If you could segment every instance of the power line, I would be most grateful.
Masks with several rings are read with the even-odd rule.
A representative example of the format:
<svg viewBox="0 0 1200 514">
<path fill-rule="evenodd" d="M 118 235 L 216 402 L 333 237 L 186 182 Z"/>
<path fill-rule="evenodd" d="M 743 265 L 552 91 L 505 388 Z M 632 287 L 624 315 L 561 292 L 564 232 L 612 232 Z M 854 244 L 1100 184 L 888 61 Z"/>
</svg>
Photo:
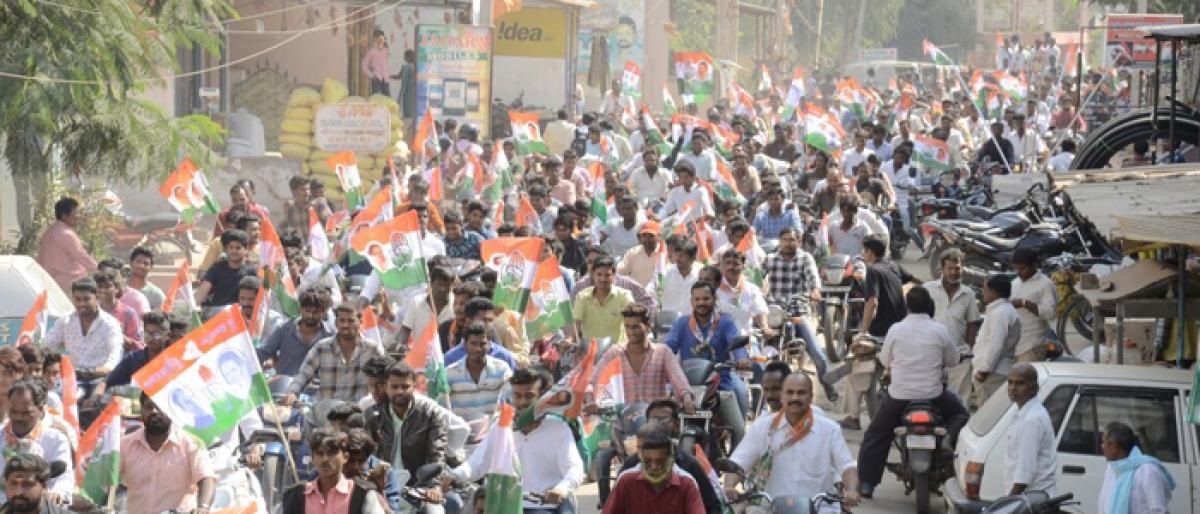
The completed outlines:
<svg viewBox="0 0 1200 514">
<path fill-rule="evenodd" d="M 160 80 L 167 80 L 194 76 L 221 70 L 256 58 L 279 48 L 293 41 L 306 34 L 336 27 L 342 27 L 362 21 L 394 9 L 401 4 L 393 4 L 378 11 L 349 21 L 345 21 L 353 16 L 373 8 L 387 0 L 377 0 L 372 3 L 342 17 L 333 20 L 328 24 L 316 26 L 298 32 L 293 35 L 263 49 L 259 51 L 229 62 L 193 71 L 166 75 L 155 78 L 138 79 L 134 83 L 143 84 Z M 63 84 L 98 85 L 106 84 L 112 81 L 92 80 L 66 79 L 41 76 L 32 76 L 4 71 L 0 71 L 0 77 L 30 81 Z"/>
</svg>

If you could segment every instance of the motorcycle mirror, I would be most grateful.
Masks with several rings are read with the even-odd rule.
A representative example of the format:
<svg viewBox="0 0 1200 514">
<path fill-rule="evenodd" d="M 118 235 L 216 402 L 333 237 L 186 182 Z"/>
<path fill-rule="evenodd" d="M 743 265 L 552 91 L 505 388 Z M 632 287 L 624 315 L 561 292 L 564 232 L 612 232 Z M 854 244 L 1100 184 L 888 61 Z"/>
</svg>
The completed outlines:
<svg viewBox="0 0 1200 514">
<path fill-rule="evenodd" d="M 744 471 L 740 465 L 728 458 L 720 458 L 715 461 L 714 466 L 717 470 L 723 473 L 732 473 L 740 475 L 745 475 Z"/>
<path fill-rule="evenodd" d="M 747 336 L 739 336 L 734 338 L 730 350 L 731 352 L 738 349 L 743 348 L 749 345 L 751 339 Z"/>
</svg>

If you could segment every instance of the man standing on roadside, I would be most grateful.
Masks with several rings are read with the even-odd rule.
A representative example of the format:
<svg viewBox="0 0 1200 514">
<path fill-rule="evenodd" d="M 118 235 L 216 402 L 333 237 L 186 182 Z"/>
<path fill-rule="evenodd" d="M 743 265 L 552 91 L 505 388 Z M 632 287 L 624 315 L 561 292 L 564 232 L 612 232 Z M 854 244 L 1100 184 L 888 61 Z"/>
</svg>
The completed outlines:
<svg viewBox="0 0 1200 514">
<path fill-rule="evenodd" d="M 1021 335 L 1016 350 L 1017 362 L 1035 362 L 1043 360 L 1046 354 L 1045 345 L 1050 321 L 1054 320 L 1057 303 L 1057 294 L 1054 282 L 1039 271 L 1037 265 L 1037 254 L 1032 250 L 1024 248 L 1014 252 L 1012 258 L 1013 267 L 1018 276 L 1012 281 L 1012 305 L 1016 310 L 1021 322 Z"/>
<path fill-rule="evenodd" d="M 1055 433 L 1048 413 L 1038 397 L 1038 378 L 1036 370 L 1028 363 L 1018 363 L 1008 371 L 1008 396 L 1017 407 L 1016 417 L 1006 433 L 1004 483 L 1009 486 L 1009 495 L 1017 495 L 1029 490 L 1043 491 L 1051 497 L 1056 496 L 1056 448 Z"/>
<path fill-rule="evenodd" d="M 973 292 L 970 288 L 962 287 L 961 276 L 963 257 L 962 251 L 951 249 L 942 254 L 940 264 L 942 273 L 939 280 L 925 283 L 924 287 L 929 291 L 935 306 L 935 320 L 940 323 L 947 329 L 961 354 L 970 353 L 981 320 Z M 965 402 L 970 402 L 972 388 L 971 363 L 968 359 L 949 369 L 947 388 L 953 391 Z"/>
<path fill-rule="evenodd" d="M 75 230 L 80 218 L 80 204 L 76 199 L 64 197 L 54 204 L 56 222 L 49 226 L 43 235 L 36 260 L 58 284 L 65 291 L 70 290 L 73 283 L 97 270 L 97 264 L 84 247 Z"/>
</svg>

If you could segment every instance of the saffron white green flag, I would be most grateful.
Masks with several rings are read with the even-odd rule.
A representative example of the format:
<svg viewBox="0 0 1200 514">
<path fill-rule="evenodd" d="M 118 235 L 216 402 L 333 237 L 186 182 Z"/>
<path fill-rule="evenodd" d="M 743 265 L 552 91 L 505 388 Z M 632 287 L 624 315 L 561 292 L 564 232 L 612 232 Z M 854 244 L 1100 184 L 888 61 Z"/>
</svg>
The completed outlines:
<svg viewBox="0 0 1200 514">
<path fill-rule="evenodd" d="M 914 145 L 914 159 L 928 170 L 935 171 L 946 171 L 952 169 L 950 150 L 946 142 L 928 136 L 917 134 L 913 134 L 912 140 Z"/>
<path fill-rule="evenodd" d="M 501 403 L 498 408 L 499 418 L 496 425 L 489 430 L 477 451 L 484 451 L 486 502 L 484 512 L 491 514 L 521 514 L 523 510 L 522 497 L 523 493 L 512 426 L 514 415 L 514 408 L 509 403 Z"/>
<path fill-rule="evenodd" d="M 311 255 L 314 259 L 320 262 L 326 262 L 331 257 L 329 238 L 314 208 L 310 207 L 308 211 L 309 221 L 309 230 L 308 243 Z"/>
<path fill-rule="evenodd" d="M 186 259 L 178 270 L 174 279 L 166 294 L 160 310 L 168 314 L 176 310 L 176 301 L 180 299 L 182 307 L 181 312 L 189 316 L 192 328 L 201 325 L 201 313 L 195 301 L 195 297 L 191 282 L 191 277 L 188 263 Z"/>
<path fill-rule="evenodd" d="M 928 41 L 928 39 L 923 39 L 923 48 L 924 54 L 930 58 L 935 64 L 944 65 L 951 65 L 953 62 L 946 53 Z"/>
<path fill-rule="evenodd" d="M 526 113 L 514 111 L 509 111 L 509 119 L 516 148 L 518 155 L 523 156 L 535 154 L 548 154 L 549 150 L 541 135 L 538 115 L 534 113 Z"/>
<path fill-rule="evenodd" d="M 758 245 L 755 231 L 752 227 L 737 245 L 736 250 L 745 256 L 745 265 L 743 269 L 743 276 L 760 288 L 763 286 L 765 275 L 762 265 L 763 263 L 759 262 L 758 255 L 761 249 Z"/>
<path fill-rule="evenodd" d="M 625 404 L 625 400 L 621 358 L 613 358 L 599 371 L 594 389 L 597 404 L 603 407 Z"/>
<path fill-rule="evenodd" d="M 123 398 L 114 397 L 112 402 L 105 408 L 80 439 L 75 464 L 75 479 L 80 495 L 97 504 L 104 504 L 109 490 L 120 483 L 120 442 L 122 435 L 121 413 Z"/>
<path fill-rule="evenodd" d="M 418 216 L 416 210 L 410 210 L 396 217 L 369 227 L 360 229 L 352 236 L 351 245 L 354 251 L 365 258 L 379 274 L 383 287 L 398 290 L 427 283 L 426 261 L 422 251 L 422 239 Z"/>
<path fill-rule="evenodd" d="M 197 213 L 206 213 L 215 214 L 219 213 L 219 206 L 203 173 L 190 159 L 185 158 L 173 172 L 168 176 L 159 189 L 160 194 L 179 212 L 184 223 L 192 223 Z"/>
<path fill-rule="evenodd" d="M 542 238 L 523 237 L 525 238 L 506 238 L 486 240 L 481 245 L 481 253 L 484 263 L 489 267 L 497 271 L 498 276 L 493 298 L 494 302 L 518 313 L 524 312 L 537 271 L 544 243 Z"/>
<path fill-rule="evenodd" d="M 665 82 L 662 89 L 664 112 L 668 115 L 673 115 L 678 109 L 674 99 Z"/>
<path fill-rule="evenodd" d="M 846 136 L 845 132 L 841 125 L 830 113 L 819 107 L 809 104 L 806 109 L 803 117 L 806 130 L 805 143 L 832 155 L 840 155 Z"/>
<path fill-rule="evenodd" d="M 235 304 L 222 310 L 207 322 L 164 350 L 134 375 L 133 380 L 172 421 L 207 444 L 235 427 L 244 415 L 271 400 L 271 394 L 250 338 L 245 321 Z"/>
<path fill-rule="evenodd" d="M 432 320 L 410 345 L 410 351 L 404 356 L 404 362 L 419 372 L 423 371 L 423 377 L 417 386 L 418 390 L 448 409 L 451 407 L 449 399 L 450 388 L 439 337 L 437 319 L 435 314 Z"/>
<path fill-rule="evenodd" d="M 529 302 L 524 312 L 525 326 L 529 340 L 538 340 L 548 334 L 570 326 L 573 321 L 570 297 L 560 270 L 559 261 L 552 255 L 539 264 L 531 289 Z"/>
</svg>

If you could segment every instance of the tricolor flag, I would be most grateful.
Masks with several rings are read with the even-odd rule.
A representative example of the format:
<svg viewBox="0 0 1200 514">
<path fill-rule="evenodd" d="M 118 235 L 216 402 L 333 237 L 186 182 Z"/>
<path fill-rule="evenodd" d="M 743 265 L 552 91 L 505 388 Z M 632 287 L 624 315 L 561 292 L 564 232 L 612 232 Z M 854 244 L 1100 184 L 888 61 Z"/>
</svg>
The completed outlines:
<svg viewBox="0 0 1200 514">
<path fill-rule="evenodd" d="M 596 404 L 603 407 L 624 404 L 625 400 L 623 376 L 622 371 L 622 359 L 618 357 L 610 360 L 597 374 L 593 391 Z"/>
<path fill-rule="evenodd" d="M 600 353 L 599 348 L 601 344 L 594 338 L 588 342 L 584 358 L 563 380 L 571 394 L 571 400 L 564 411 L 563 416 L 567 419 L 577 419 L 582 412 L 585 395 L 592 378 L 596 358 Z"/>
<path fill-rule="evenodd" d="M 359 331 L 360 336 L 363 340 L 373 342 L 383 349 L 383 338 L 379 318 L 376 314 L 372 306 L 368 305 L 362 309 L 362 320 Z"/>
<path fill-rule="evenodd" d="M 533 229 L 535 234 L 541 233 L 540 217 L 531 204 L 526 193 L 522 192 L 519 197 L 519 202 L 518 207 L 515 213 L 515 223 L 518 228 L 525 227 L 529 227 Z M 501 207 L 500 212 L 504 212 Z"/>
<path fill-rule="evenodd" d="M 927 39 L 923 39 L 922 45 L 924 54 L 930 58 L 935 64 L 944 65 L 950 65 L 954 64 L 947 54 L 931 43 Z"/>
<path fill-rule="evenodd" d="M 388 221 L 358 230 L 352 237 L 351 246 L 354 251 L 369 261 L 380 277 L 383 286 L 389 289 L 398 290 L 427 283 L 426 261 L 422 248 L 422 238 L 417 211 L 410 210 Z"/>
<path fill-rule="evenodd" d="M 914 153 L 913 158 L 928 170 L 935 171 L 945 171 L 953 169 L 951 162 L 951 157 L 950 150 L 946 142 L 937 139 L 932 137 L 919 134 L 912 134 L 912 141 L 914 145 Z"/>
<path fill-rule="evenodd" d="M 915 107 L 916 103 L 914 95 L 907 91 L 900 92 L 900 96 L 894 108 L 894 115 L 896 120 L 908 120 L 910 111 Z"/>
<path fill-rule="evenodd" d="M 414 138 L 412 148 L 412 152 L 420 158 L 419 162 L 423 165 L 439 153 L 440 149 L 437 131 L 432 115 L 432 110 L 426 109 L 418 125 Z"/>
<path fill-rule="evenodd" d="M 800 108 L 802 99 L 806 96 L 804 80 L 804 70 L 800 67 L 795 67 L 792 78 L 789 84 L 788 90 L 785 97 L 785 104 L 790 112 L 794 112 Z"/>
<path fill-rule="evenodd" d="M 395 198 L 392 185 L 387 185 L 377 191 L 371 198 L 365 207 L 355 215 L 351 224 L 356 227 L 364 224 L 370 226 L 391 219 L 393 216 L 395 205 Z"/>
<path fill-rule="evenodd" d="M 805 143 L 832 155 L 840 155 L 846 135 L 841 125 L 833 115 L 817 106 L 810 104 L 805 107 L 804 120 L 806 130 Z"/>
<path fill-rule="evenodd" d="M 855 79 L 851 78 L 845 80 L 839 81 L 837 85 L 836 94 L 841 103 L 855 113 L 860 121 L 866 121 L 870 119 L 873 113 L 875 106 L 874 100 L 868 92 L 863 88 L 859 84 Z"/>
<path fill-rule="evenodd" d="M 717 167 L 717 178 L 714 191 L 721 200 L 728 202 L 744 203 L 745 199 L 741 196 L 737 189 L 735 180 L 730 168 L 724 159 L 716 159 Z"/>
<path fill-rule="evenodd" d="M 248 331 L 255 348 L 261 344 L 269 314 L 269 304 L 267 300 L 267 289 L 260 287 L 256 295 L 252 317 L 247 326 Z"/>
<path fill-rule="evenodd" d="M 189 267 L 186 259 L 178 270 L 174 279 L 166 294 L 161 307 L 163 313 L 170 313 L 174 311 L 176 300 L 182 300 L 183 311 L 190 316 L 192 327 L 199 326 L 201 321 L 201 313 L 195 301 L 195 296 L 192 285 Z"/>
<path fill-rule="evenodd" d="M 484 451 L 484 485 L 486 497 L 484 511 L 489 514 L 521 514 L 523 510 L 523 492 L 513 432 L 514 409 L 510 404 L 501 402 L 499 406 L 499 418 L 495 426 L 489 430 L 477 451 Z"/>
<path fill-rule="evenodd" d="M 733 88 L 736 97 L 735 100 L 734 110 L 735 114 L 744 115 L 753 118 L 757 116 L 757 113 L 753 96 L 734 81 Z"/>
<path fill-rule="evenodd" d="M 693 454 L 700 465 L 706 479 L 710 481 L 718 495 L 721 501 L 725 501 L 725 496 L 724 489 L 721 485 L 720 480 L 715 470 L 708 459 L 700 444 L 695 444 Z"/>
<path fill-rule="evenodd" d="M 271 220 L 263 218 L 260 223 L 261 231 L 260 241 L 258 245 L 261 265 L 267 271 L 266 281 L 279 307 L 279 311 L 289 318 L 299 316 L 300 311 L 296 286 L 291 275 L 284 250 L 277 232 Z"/>
<path fill-rule="evenodd" d="M 995 78 L 1000 89 L 1016 102 L 1020 102 L 1028 94 L 1028 88 L 1026 82 L 1021 78 L 1013 76 L 1002 70 L 998 70 L 993 73 L 993 77 Z"/>
<path fill-rule="evenodd" d="M 692 137 L 694 130 L 698 128 L 708 130 L 710 126 L 709 121 L 689 115 L 678 113 L 672 116 L 671 123 L 671 127 L 674 139 L 677 141 L 682 137 L 685 145 L 689 143 Z"/>
<path fill-rule="evenodd" d="M 686 224 L 690 219 L 693 210 L 697 208 L 694 200 L 689 200 L 673 214 L 664 219 L 660 231 L 660 239 L 664 240 L 674 234 L 686 231 Z"/>
<path fill-rule="evenodd" d="M 40 344 L 45 336 L 47 328 L 47 307 L 48 291 L 42 291 L 35 299 L 31 307 L 25 316 L 16 339 L 16 346 L 20 346 L 28 344 Z"/>
<path fill-rule="evenodd" d="M 646 144 L 656 147 L 659 151 L 661 155 L 668 155 L 673 147 L 665 141 L 665 137 L 661 130 L 650 113 L 648 106 L 643 103 L 641 109 L 642 121 L 645 127 L 644 134 Z"/>
<path fill-rule="evenodd" d="M 720 156 L 727 160 L 731 160 L 733 147 L 740 142 L 741 136 L 731 129 L 726 128 L 720 124 L 711 123 L 710 126 L 714 143 L 714 148 Z"/>
<path fill-rule="evenodd" d="M 64 419 L 73 429 L 75 433 L 72 437 L 72 439 L 78 436 L 81 430 L 78 412 L 78 408 L 77 385 L 75 371 L 70 356 L 62 355 L 60 362 L 60 381 L 62 392 L 63 411 L 61 414 Z"/>
<path fill-rule="evenodd" d="M 326 162 L 338 178 L 341 187 L 346 196 L 347 209 L 352 210 L 363 205 L 362 181 L 360 176 L 356 158 L 354 153 L 349 151 L 343 151 L 335 154 L 327 159 Z"/>
<path fill-rule="evenodd" d="M 493 297 L 493 301 L 515 312 L 525 312 L 526 306 L 537 272 L 544 243 L 543 239 L 539 237 L 493 239 L 484 241 L 481 246 L 482 259 L 487 266 L 497 271 L 498 277 Z"/>
<path fill-rule="evenodd" d="M 674 99 L 665 82 L 662 88 L 663 104 L 666 115 L 673 115 L 678 110 Z"/>
<path fill-rule="evenodd" d="M 221 310 L 207 322 L 164 350 L 150 362 L 133 375 L 133 380 L 172 421 L 208 445 L 236 426 L 243 416 L 271 400 L 271 394 L 254 349 L 244 319 L 235 307 Z"/>
<path fill-rule="evenodd" d="M 537 114 L 514 111 L 508 113 L 517 154 L 523 156 L 535 154 L 549 154 L 549 149 L 541 135 L 539 123 L 539 118 Z"/>
<path fill-rule="evenodd" d="M 769 70 L 766 64 L 762 64 L 760 67 L 760 80 L 758 86 L 758 91 L 773 91 L 773 82 L 771 78 Z"/>
<path fill-rule="evenodd" d="M 218 214 L 220 210 L 219 205 L 209 186 L 202 170 L 198 169 L 191 159 L 185 158 L 179 165 L 166 179 L 159 189 L 160 194 L 179 212 L 184 223 L 193 223 L 196 213 Z"/>
<path fill-rule="evenodd" d="M 752 227 L 737 245 L 736 250 L 745 256 L 745 265 L 743 271 L 743 276 L 748 279 L 757 286 L 762 287 L 765 274 L 762 265 L 758 258 L 758 252 L 761 251 L 758 245 L 755 231 Z"/>
<path fill-rule="evenodd" d="M 590 211 L 596 221 L 603 225 L 608 224 L 608 207 L 606 203 L 606 196 L 604 166 L 600 161 L 593 161 L 587 165 L 588 174 L 591 182 L 593 192 L 590 205 Z"/>
<path fill-rule="evenodd" d="M 449 397 L 450 390 L 438 330 L 438 323 L 435 314 L 432 320 L 418 337 L 409 343 L 409 350 L 403 361 L 411 368 L 419 372 L 423 372 L 423 380 L 418 382 L 418 390 L 437 402 L 446 408 L 450 408 Z"/>
<path fill-rule="evenodd" d="M 539 264 L 530 291 L 530 297 L 524 312 L 525 328 L 529 340 L 539 340 L 546 335 L 571 326 L 573 322 L 571 300 L 556 257 L 553 254 Z"/>
<path fill-rule="evenodd" d="M 621 94 L 627 96 L 634 98 L 640 98 L 641 94 L 641 70 L 637 63 L 630 61 L 626 61 L 623 72 L 621 85 L 622 87 Z"/>
<path fill-rule="evenodd" d="M 97 505 L 106 503 L 107 493 L 120 483 L 120 441 L 123 434 L 122 430 L 121 415 L 123 398 L 116 395 L 80 439 L 78 451 L 75 458 L 75 481 L 81 495 Z"/>
<path fill-rule="evenodd" d="M 330 245 L 328 237 L 324 228 L 321 224 L 318 216 L 314 208 L 310 207 L 309 210 L 308 244 L 311 256 L 318 261 L 323 262 L 327 261 L 330 256 Z"/>
</svg>

